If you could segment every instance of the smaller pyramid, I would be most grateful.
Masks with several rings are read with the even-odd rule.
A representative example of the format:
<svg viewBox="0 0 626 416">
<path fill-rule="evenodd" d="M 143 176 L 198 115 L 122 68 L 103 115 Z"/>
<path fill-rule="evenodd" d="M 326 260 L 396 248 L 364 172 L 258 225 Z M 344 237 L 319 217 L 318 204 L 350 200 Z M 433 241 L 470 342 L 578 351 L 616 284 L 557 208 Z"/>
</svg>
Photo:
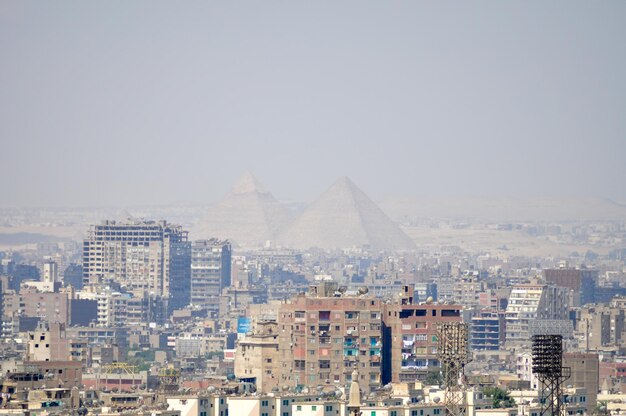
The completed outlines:
<svg viewBox="0 0 626 416">
<path fill-rule="evenodd" d="M 245 172 L 235 184 L 232 189 L 232 194 L 242 194 L 253 193 L 268 194 L 268 192 L 263 186 L 260 182 L 250 171 Z"/>
<path fill-rule="evenodd" d="M 196 226 L 192 233 L 193 239 L 206 238 L 214 238 L 227 239 L 240 246 L 253 247 L 262 245 L 269 240 L 274 240 L 279 233 L 284 230 L 291 220 L 291 216 L 288 212 L 263 186 L 253 174 L 246 172 L 236 183 L 229 194 L 219 202 L 208 209 L 205 216 Z"/>
<path fill-rule="evenodd" d="M 304 212 L 277 241 L 288 247 L 300 249 L 306 249 L 316 247 L 329 250 L 356 247 L 368 246 L 375 249 L 401 250 L 414 248 L 414 243 L 376 204 L 347 177 L 342 177 L 304 211 Z"/>
</svg>

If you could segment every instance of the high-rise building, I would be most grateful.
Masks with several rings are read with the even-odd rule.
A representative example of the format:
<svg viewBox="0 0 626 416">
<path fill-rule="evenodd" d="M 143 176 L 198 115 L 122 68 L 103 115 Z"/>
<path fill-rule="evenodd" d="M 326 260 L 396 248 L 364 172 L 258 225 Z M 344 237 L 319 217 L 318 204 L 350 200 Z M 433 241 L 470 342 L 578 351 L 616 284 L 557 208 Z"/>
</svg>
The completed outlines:
<svg viewBox="0 0 626 416">
<path fill-rule="evenodd" d="M 85 284 L 108 280 L 116 282 L 127 291 L 137 293 L 148 293 L 150 297 L 162 298 L 167 312 L 186 306 L 190 301 L 191 244 L 188 240 L 188 234 L 181 226 L 169 224 L 164 221 L 131 221 L 120 223 L 113 221 L 106 221 L 101 224 L 92 226 L 83 244 L 83 280 Z"/>
<path fill-rule="evenodd" d="M 569 296 L 568 289 L 560 287 L 537 284 L 516 285 L 512 288 L 506 311 L 506 345 L 516 344 L 530 344 L 531 329 L 533 325 L 537 326 L 541 321 L 567 321 L 569 308 Z M 557 322 L 551 322 L 552 326 Z"/>
<path fill-rule="evenodd" d="M 598 270 L 584 269 L 558 268 L 560 269 L 547 269 L 543 271 L 544 276 L 546 283 L 553 285 L 570 289 L 572 294 L 572 306 L 578 307 L 595 301 L 594 295 L 596 285 L 598 278 Z"/>
<path fill-rule="evenodd" d="M 205 240 L 194 241 L 192 245 L 191 272 L 191 304 L 206 307 L 209 312 L 213 314 L 217 314 L 219 310 L 220 296 L 224 287 L 230 286 L 231 280 L 231 246 L 229 242 L 215 239 Z"/>
<path fill-rule="evenodd" d="M 281 305 L 278 316 L 279 349 L 282 359 L 280 384 L 295 387 L 332 385 L 348 387 L 352 380 L 352 372 L 357 368 L 361 385 L 367 391 L 381 386 L 381 367 L 382 351 L 381 328 L 381 301 L 365 295 L 357 296 L 343 296 L 337 290 L 337 282 L 322 280 L 311 286 L 308 295 L 300 295 Z"/>
</svg>

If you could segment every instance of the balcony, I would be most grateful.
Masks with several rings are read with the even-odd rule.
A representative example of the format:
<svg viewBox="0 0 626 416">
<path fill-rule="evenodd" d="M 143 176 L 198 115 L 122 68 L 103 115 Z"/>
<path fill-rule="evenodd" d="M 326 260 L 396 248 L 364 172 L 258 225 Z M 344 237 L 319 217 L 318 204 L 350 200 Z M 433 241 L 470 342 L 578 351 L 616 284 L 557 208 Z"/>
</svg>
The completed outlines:
<svg viewBox="0 0 626 416">
<path fill-rule="evenodd" d="M 329 337 L 320 337 L 319 340 L 319 344 L 331 344 L 331 338 Z"/>
</svg>

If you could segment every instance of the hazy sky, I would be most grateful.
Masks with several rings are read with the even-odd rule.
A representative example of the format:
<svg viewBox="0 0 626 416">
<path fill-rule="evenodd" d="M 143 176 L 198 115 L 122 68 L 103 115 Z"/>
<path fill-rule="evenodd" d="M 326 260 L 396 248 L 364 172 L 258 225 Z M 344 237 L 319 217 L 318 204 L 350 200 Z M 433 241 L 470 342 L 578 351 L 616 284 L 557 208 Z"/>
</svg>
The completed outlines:
<svg viewBox="0 0 626 416">
<path fill-rule="evenodd" d="M 245 170 L 253 171 L 279 199 L 311 200 L 342 175 L 349 176 L 370 195 L 587 195 L 626 199 L 626 1 L 475 2 L 422 1 L 254 1 L 186 2 L 130 1 L 1 1 L 0 6 L 0 204 L 5 206 L 88 205 L 127 205 L 182 202 L 210 202 L 223 195 Z"/>
</svg>

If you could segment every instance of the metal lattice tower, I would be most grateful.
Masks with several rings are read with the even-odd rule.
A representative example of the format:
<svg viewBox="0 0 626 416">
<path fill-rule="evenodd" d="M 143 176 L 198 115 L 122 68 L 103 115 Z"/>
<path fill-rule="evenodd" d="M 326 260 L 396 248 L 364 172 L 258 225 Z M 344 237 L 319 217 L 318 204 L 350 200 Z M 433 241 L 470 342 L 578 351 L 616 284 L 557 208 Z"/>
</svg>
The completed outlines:
<svg viewBox="0 0 626 416">
<path fill-rule="evenodd" d="M 532 371 L 538 377 L 540 391 L 539 395 L 541 406 L 540 416 L 564 416 L 564 407 L 562 402 L 563 394 L 562 388 L 564 380 L 570 377 L 571 371 L 569 367 L 562 367 L 562 358 L 563 354 L 562 339 L 562 335 L 534 335 L 532 338 Z"/>
<path fill-rule="evenodd" d="M 471 361 L 468 338 L 468 324 L 460 322 L 448 322 L 439 324 L 438 329 L 438 344 L 437 353 L 442 366 L 444 386 L 445 390 L 444 400 L 448 416 L 464 416 L 466 413 L 466 385 L 463 372 L 466 364 Z"/>
</svg>

